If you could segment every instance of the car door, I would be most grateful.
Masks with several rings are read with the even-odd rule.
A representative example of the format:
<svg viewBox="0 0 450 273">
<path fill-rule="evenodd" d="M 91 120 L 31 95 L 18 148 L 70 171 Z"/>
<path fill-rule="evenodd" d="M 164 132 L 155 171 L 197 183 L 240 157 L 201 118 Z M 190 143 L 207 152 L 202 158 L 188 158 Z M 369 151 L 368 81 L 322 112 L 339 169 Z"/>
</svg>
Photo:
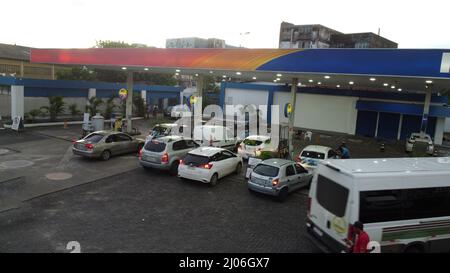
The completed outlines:
<svg viewBox="0 0 450 273">
<path fill-rule="evenodd" d="M 294 164 L 289 164 L 285 166 L 285 170 L 283 180 L 282 182 L 286 182 L 284 183 L 290 188 L 288 189 L 293 190 L 295 189 L 297 184 L 298 184 L 298 179 L 297 175 L 295 171 Z"/>
<path fill-rule="evenodd" d="M 297 178 L 297 184 L 296 188 L 299 188 L 308 185 L 312 177 L 312 174 L 301 165 L 299 164 L 294 164 L 295 169 Z"/>
<path fill-rule="evenodd" d="M 235 171 L 237 164 L 237 156 L 234 154 L 228 151 L 223 151 L 222 153 L 224 158 L 224 162 L 226 167 L 227 173 L 228 174 L 233 173 L 231 172 Z"/>
<path fill-rule="evenodd" d="M 105 141 L 105 146 L 103 150 L 108 150 L 113 154 L 115 155 L 120 154 L 120 146 L 118 141 L 117 140 L 116 134 L 112 134 L 107 137 Z"/>
<path fill-rule="evenodd" d="M 130 153 L 135 151 L 136 150 L 135 143 L 133 142 L 131 137 L 125 134 L 121 133 L 117 134 L 116 133 L 116 137 L 120 151 L 120 153 Z"/>
<path fill-rule="evenodd" d="M 172 144 L 172 150 L 170 156 L 172 158 L 182 158 L 189 150 L 187 149 L 187 145 L 185 140 L 178 140 Z"/>
</svg>

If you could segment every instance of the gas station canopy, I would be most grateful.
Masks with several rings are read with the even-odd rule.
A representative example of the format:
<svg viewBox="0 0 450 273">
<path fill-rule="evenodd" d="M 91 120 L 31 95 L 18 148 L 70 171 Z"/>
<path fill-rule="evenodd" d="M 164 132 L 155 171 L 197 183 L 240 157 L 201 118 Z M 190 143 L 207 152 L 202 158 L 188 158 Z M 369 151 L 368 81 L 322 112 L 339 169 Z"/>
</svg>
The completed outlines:
<svg viewBox="0 0 450 273">
<path fill-rule="evenodd" d="M 349 88 L 388 91 L 416 91 L 423 92 L 427 84 L 433 83 L 433 91 L 438 92 L 444 89 L 450 88 L 450 49 L 445 50 L 439 49 L 304 49 L 185 49 L 130 48 L 93 48 L 89 49 L 31 49 L 31 63 L 45 63 L 63 65 L 79 65 L 88 67 L 137 72 L 180 74 L 186 75 L 205 74 L 241 81 L 265 81 L 283 83 L 291 83 L 292 78 L 299 78 L 302 85 L 311 86 L 325 86 L 337 88 Z"/>
</svg>

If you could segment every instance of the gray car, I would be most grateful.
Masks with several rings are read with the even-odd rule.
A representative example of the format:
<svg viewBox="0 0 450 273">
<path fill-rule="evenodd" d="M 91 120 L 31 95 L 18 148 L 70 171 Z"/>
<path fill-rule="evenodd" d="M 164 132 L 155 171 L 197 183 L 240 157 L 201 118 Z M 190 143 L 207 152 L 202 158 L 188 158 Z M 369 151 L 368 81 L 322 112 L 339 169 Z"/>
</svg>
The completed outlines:
<svg viewBox="0 0 450 273">
<path fill-rule="evenodd" d="M 178 136 L 165 136 L 147 141 L 140 153 L 139 158 L 140 164 L 145 168 L 152 168 L 170 171 L 171 175 L 178 175 L 178 168 L 180 160 L 190 151 L 200 146 L 191 139 Z"/>
<path fill-rule="evenodd" d="M 311 181 L 313 174 L 304 168 L 299 164 L 293 161 L 276 158 L 265 160 L 256 165 L 253 169 L 248 180 L 248 188 L 249 190 L 278 197 L 281 202 L 287 197 L 288 193 L 309 185 Z"/>
<path fill-rule="evenodd" d="M 80 140 L 74 142 L 72 148 L 73 154 L 91 158 L 99 158 L 106 161 L 112 156 L 129 153 L 138 153 L 144 144 L 144 140 L 132 137 L 125 133 L 110 131 L 98 131 L 90 134 Z"/>
</svg>

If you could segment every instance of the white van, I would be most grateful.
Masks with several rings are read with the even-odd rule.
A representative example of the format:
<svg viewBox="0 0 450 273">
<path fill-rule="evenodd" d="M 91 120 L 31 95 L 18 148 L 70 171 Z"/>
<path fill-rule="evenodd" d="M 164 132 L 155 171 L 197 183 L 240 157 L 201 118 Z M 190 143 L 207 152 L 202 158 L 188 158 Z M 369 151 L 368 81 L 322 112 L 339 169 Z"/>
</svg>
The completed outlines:
<svg viewBox="0 0 450 273">
<path fill-rule="evenodd" d="M 227 127 L 218 125 L 201 125 L 194 128 L 194 134 L 193 140 L 202 146 L 209 146 L 222 148 L 230 150 L 235 150 L 237 147 L 237 142 L 235 138 L 232 130 Z"/>
<path fill-rule="evenodd" d="M 313 178 L 308 199 L 308 213 L 307 230 L 313 240 L 324 250 L 339 252 L 345 251 L 346 247 L 344 239 L 351 238 L 352 228 L 351 224 L 358 220 L 364 223 L 364 230 L 368 233 L 370 240 L 379 243 L 382 252 L 433 252 L 450 251 L 450 157 L 431 158 L 359 159 L 337 160 L 324 161 L 319 166 Z"/>
</svg>

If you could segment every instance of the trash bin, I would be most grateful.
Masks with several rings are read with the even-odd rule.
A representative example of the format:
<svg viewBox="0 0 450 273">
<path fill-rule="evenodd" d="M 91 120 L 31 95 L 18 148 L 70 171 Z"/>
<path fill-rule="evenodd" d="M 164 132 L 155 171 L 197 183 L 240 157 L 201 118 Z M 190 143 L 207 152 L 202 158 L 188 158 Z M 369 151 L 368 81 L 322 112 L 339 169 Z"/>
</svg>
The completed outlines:
<svg viewBox="0 0 450 273">
<path fill-rule="evenodd" d="M 97 113 L 96 115 L 91 118 L 94 131 L 100 131 L 104 130 L 104 117 Z"/>
</svg>

